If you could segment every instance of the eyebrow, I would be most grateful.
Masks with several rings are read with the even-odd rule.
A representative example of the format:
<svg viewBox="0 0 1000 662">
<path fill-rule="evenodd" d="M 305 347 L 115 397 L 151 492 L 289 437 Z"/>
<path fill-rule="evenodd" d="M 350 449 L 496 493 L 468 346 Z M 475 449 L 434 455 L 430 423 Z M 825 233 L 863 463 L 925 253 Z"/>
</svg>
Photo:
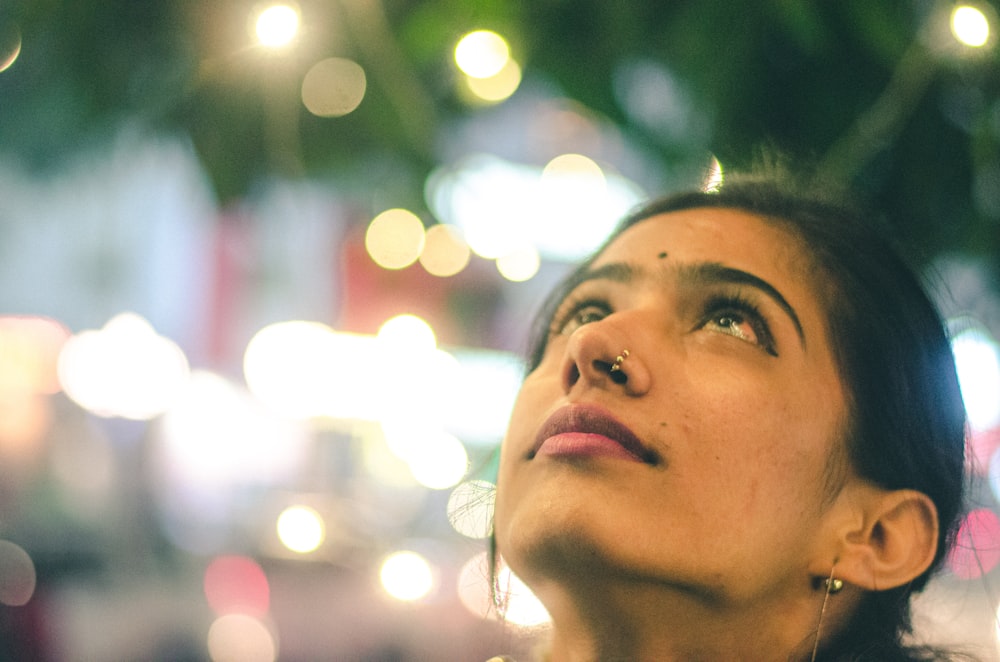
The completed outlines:
<svg viewBox="0 0 1000 662">
<path fill-rule="evenodd" d="M 805 335 L 799 318 L 795 310 L 775 287 L 763 279 L 751 273 L 716 262 L 696 262 L 698 263 L 676 265 L 667 268 L 676 273 L 681 282 L 694 285 L 703 284 L 724 284 L 745 285 L 758 290 L 777 304 L 784 312 L 793 324 L 799 337 L 801 344 L 805 345 Z M 606 264 L 596 268 L 586 270 L 579 275 L 567 290 L 571 291 L 585 282 L 595 280 L 607 280 L 618 283 L 627 284 L 647 275 L 644 270 L 627 263 L 618 262 Z"/>
</svg>

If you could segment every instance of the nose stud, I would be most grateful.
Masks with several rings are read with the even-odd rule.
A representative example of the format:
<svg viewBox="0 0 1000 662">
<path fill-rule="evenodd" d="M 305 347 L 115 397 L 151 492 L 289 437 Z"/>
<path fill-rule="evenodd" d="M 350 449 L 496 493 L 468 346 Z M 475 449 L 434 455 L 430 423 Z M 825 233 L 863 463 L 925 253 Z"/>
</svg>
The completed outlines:
<svg viewBox="0 0 1000 662">
<path fill-rule="evenodd" d="M 621 384 L 627 382 L 627 375 L 622 370 L 622 364 L 629 355 L 629 350 L 623 349 L 619 355 L 617 355 L 609 371 L 611 379 L 617 383 Z"/>
</svg>

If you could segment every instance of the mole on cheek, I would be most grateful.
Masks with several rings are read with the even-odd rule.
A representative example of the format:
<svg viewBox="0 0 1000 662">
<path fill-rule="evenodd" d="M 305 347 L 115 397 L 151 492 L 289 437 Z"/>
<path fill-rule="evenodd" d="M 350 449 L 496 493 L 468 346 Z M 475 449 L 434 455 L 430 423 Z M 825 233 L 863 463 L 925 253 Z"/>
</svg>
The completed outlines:
<svg viewBox="0 0 1000 662">
<path fill-rule="evenodd" d="M 662 251 L 658 253 L 657 258 L 660 259 L 665 259 L 668 255 L 666 251 Z"/>
</svg>

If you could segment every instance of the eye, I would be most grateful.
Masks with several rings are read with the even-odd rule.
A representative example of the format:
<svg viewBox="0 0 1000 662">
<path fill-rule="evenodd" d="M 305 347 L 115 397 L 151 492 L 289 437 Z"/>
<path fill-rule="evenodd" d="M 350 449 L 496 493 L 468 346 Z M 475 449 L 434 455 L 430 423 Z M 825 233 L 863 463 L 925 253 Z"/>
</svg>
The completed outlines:
<svg viewBox="0 0 1000 662">
<path fill-rule="evenodd" d="M 555 315 L 551 329 L 551 335 L 569 335 L 581 326 L 604 319 L 611 313 L 611 309 L 607 302 L 600 300 L 589 299 L 576 302 L 569 302 L 564 306 L 565 310 Z"/>
<path fill-rule="evenodd" d="M 738 296 L 732 297 L 727 296 L 711 300 L 708 306 L 708 312 L 703 327 L 731 336 L 760 347 L 773 356 L 777 356 L 772 335 L 765 319 L 755 304 Z"/>
</svg>

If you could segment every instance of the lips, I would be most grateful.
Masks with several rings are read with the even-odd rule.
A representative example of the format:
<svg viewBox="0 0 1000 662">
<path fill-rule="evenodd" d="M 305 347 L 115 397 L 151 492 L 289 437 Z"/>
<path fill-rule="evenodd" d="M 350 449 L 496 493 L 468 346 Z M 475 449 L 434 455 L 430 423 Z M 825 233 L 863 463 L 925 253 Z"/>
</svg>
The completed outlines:
<svg viewBox="0 0 1000 662">
<path fill-rule="evenodd" d="M 649 464 L 656 464 L 660 461 L 658 454 L 644 445 L 632 431 L 601 407 L 590 405 L 568 405 L 559 409 L 550 416 L 541 427 L 529 457 L 534 457 L 548 440 L 561 435 L 594 435 L 605 438 L 605 443 L 610 442 L 619 446 L 636 459 Z"/>
</svg>

